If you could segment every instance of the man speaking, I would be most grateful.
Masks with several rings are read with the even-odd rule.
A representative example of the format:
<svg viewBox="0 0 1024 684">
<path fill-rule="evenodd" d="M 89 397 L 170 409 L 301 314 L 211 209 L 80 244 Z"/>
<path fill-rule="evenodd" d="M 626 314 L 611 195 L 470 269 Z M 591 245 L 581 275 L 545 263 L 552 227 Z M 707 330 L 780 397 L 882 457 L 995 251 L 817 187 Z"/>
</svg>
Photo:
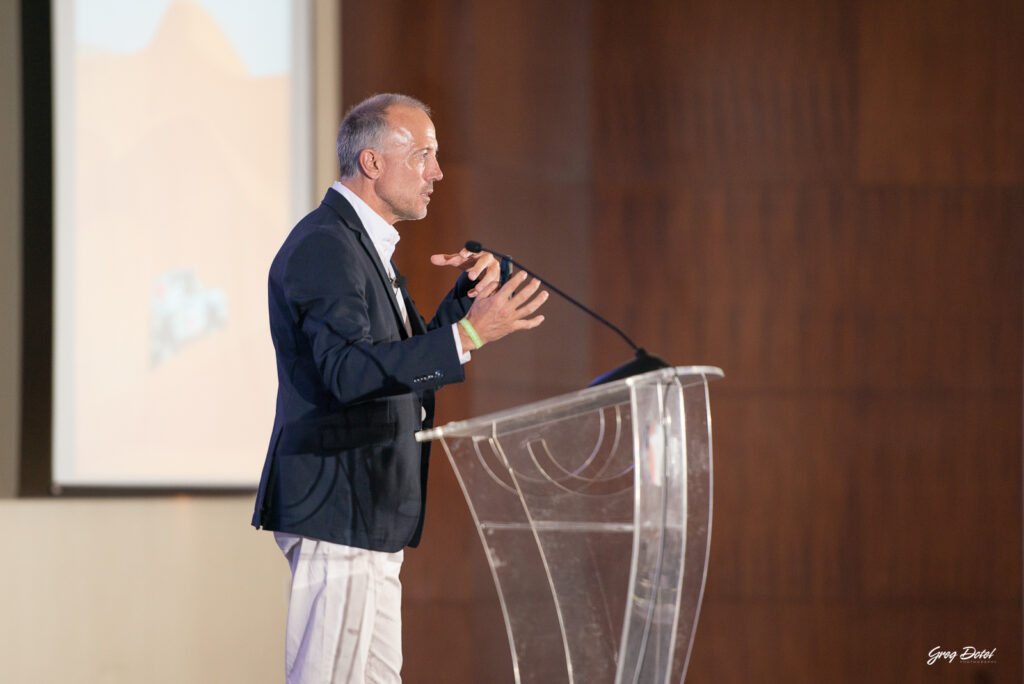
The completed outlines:
<svg viewBox="0 0 1024 684">
<path fill-rule="evenodd" d="M 435 389 L 461 380 L 471 352 L 514 331 L 535 328 L 544 318 L 534 313 L 548 298 L 536 279 L 528 283 L 523 271 L 499 288 L 499 264 L 490 254 L 433 254 L 431 263 L 456 267 L 463 271 L 429 323 L 418 314 L 391 259 L 399 238 L 394 223 L 425 218 L 435 182 L 442 179 L 434 127 L 425 104 L 401 94 L 376 95 L 352 108 L 341 123 L 337 145 L 341 179 L 328 190 L 321 204 L 293 228 L 272 263 L 269 276 L 270 328 L 276 352 L 279 386 L 274 427 L 256 501 L 252 525 L 272 531 L 290 566 L 293 578 L 286 631 L 287 683 L 399 682 L 402 661 L 399 575 L 404 547 L 418 545 L 423 525 L 429 444 L 416 444 L 414 432 L 432 425 Z"/>
</svg>

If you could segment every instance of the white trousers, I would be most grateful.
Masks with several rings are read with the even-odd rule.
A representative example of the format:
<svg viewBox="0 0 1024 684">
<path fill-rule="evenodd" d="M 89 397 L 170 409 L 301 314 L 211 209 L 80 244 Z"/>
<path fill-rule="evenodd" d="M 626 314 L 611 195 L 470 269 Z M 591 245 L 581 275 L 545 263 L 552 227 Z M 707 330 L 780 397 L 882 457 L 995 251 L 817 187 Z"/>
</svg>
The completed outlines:
<svg viewBox="0 0 1024 684">
<path fill-rule="evenodd" d="M 391 553 L 371 551 L 283 533 L 275 532 L 275 538 L 290 565 L 292 578 L 286 633 L 286 684 L 399 684 L 402 661 L 401 636 L 401 587 L 399 576 L 404 552 Z"/>
</svg>

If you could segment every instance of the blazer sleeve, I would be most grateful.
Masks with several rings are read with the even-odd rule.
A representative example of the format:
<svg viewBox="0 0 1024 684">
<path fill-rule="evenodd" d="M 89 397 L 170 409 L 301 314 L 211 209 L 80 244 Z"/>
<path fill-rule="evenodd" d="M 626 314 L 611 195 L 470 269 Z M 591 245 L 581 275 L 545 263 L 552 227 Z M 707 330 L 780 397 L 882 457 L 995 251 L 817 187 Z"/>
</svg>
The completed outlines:
<svg viewBox="0 0 1024 684">
<path fill-rule="evenodd" d="M 465 377 L 450 330 L 438 329 L 402 340 L 375 340 L 372 331 L 373 320 L 394 315 L 389 310 L 371 310 L 370 294 L 366 288 L 376 274 L 368 273 L 373 267 L 359 249 L 354 249 L 332 234 L 320 231 L 307 235 L 292 253 L 285 266 L 282 286 L 292 314 L 311 348 L 312 357 L 324 384 L 340 402 L 347 403 L 382 396 L 436 389 L 445 384 L 462 381 Z M 390 303 L 376 302 L 375 307 L 388 307 Z"/>
<path fill-rule="evenodd" d="M 459 277 L 454 286 L 440 303 L 434 316 L 427 326 L 429 331 L 442 326 L 448 327 L 452 324 L 457 322 L 467 314 L 474 300 L 465 294 L 472 288 L 473 283 L 464 272 Z"/>
</svg>

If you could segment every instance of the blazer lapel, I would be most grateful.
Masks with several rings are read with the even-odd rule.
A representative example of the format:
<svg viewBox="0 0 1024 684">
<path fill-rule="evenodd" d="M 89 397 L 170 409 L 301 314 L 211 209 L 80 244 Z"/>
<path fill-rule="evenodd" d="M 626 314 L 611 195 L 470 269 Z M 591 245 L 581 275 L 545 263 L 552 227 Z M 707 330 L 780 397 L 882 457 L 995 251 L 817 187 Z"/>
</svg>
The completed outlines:
<svg viewBox="0 0 1024 684">
<path fill-rule="evenodd" d="M 402 317 L 391 281 L 386 272 L 381 262 L 380 257 L 367 233 L 362 229 L 359 234 L 361 244 L 373 263 L 385 291 L 400 332 L 400 336 L 404 339 L 408 336 Z"/>
<path fill-rule="evenodd" d="M 401 293 L 409 319 L 411 331 L 413 335 L 420 335 L 427 332 L 425 322 L 417 310 L 404 284 L 400 288 Z M 390 265 L 398 278 L 399 272 L 393 260 Z"/>
<path fill-rule="evenodd" d="M 323 201 L 335 211 L 347 227 L 357 233 L 358 237 L 367 257 L 374 266 L 380 281 L 384 288 L 399 330 L 400 335 L 403 339 L 408 337 L 390 279 L 388 277 L 380 258 L 369 236 L 354 210 L 345 198 L 333 189 L 329 189 Z"/>
</svg>

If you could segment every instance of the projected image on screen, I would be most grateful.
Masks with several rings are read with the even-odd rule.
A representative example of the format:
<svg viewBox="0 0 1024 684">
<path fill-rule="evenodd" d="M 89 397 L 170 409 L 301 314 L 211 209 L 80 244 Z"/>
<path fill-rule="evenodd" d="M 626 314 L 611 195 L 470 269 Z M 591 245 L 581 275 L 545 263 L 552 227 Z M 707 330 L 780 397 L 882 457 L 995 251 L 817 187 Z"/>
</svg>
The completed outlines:
<svg viewBox="0 0 1024 684">
<path fill-rule="evenodd" d="M 54 482 L 61 486 L 255 487 L 272 425 L 276 381 L 266 313 L 266 273 L 283 235 L 309 205 L 308 77 L 308 7 L 302 2 L 261 1 L 79 0 L 54 3 L 56 111 Z"/>
</svg>

